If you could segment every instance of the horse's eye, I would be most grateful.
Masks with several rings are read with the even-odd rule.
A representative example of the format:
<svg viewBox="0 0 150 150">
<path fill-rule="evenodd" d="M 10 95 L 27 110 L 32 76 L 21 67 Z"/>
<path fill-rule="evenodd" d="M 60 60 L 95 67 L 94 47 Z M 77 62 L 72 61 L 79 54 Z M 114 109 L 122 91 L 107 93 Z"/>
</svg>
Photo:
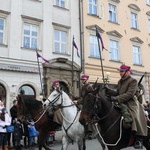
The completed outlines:
<svg viewBox="0 0 150 150">
<path fill-rule="evenodd" d="M 58 94 L 54 94 L 54 97 L 58 96 L 56 95 Z"/>
</svg>

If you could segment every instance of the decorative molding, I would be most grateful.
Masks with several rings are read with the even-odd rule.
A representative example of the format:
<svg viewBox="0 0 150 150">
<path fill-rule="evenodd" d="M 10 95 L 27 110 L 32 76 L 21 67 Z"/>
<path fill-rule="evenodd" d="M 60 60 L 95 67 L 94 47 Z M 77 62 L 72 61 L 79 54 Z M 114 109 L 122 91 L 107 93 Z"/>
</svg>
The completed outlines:
<svg viewBox="0 0 150 150">
<path fill-rule="evenodd" d="M 0 10 L 0 13 L 8 15 L 10 14 L 10 12 L 2 10 Z"/>
<path fill-rule="evenodd" d="M 120 3 L 120 0 L 109 0 L 117 3 Z"/>
<path fill-rule="evenodd" d="M 62 27 L 68 29 L 72 28 L 71 27 L 71 26 L 64 25 L 57 23 L 53 22 L 51 23 L 55 26 Z"/>
<path fill-rule="evenodd" d="M 26 19 L 35 21 L 39 22 L 43 22 L 43 20 L 41 19 L 28 16 L 24 15 L 21 15 L 23 19 Z"/>
<path fill-rule="evenodd" d="M 133 4 L 129 4 L 128 7 L 137 11 L 141 11 L 141 10 L 137 5 Z"/>
<path fill-rule="evenodd" d="M 96 24 L 94 25 L 86 26 L 87 29 L 91 30 L 96 31 L 96 26 L 98 30 L 100 33 L 106 32 L 104 30 L 97 25 Z"/>
<path fill-rule="evenodd" d="M 147 14 L 146 15 L 150 16 L 150 11 L 149 11 L 145 13 Z"/>
<path fill-rule="evenodd" d="M 133 42 L 134 42 L 142 44 L 145 43 L 138 37 L 134 37 L 129 39 Z"/>
<path fill-rule="evenodd" d="M 123 37 L 118 31 L 114 30 L 106 32 L 107 34 L 113 36 L 121 38 Z"/>
</svg>

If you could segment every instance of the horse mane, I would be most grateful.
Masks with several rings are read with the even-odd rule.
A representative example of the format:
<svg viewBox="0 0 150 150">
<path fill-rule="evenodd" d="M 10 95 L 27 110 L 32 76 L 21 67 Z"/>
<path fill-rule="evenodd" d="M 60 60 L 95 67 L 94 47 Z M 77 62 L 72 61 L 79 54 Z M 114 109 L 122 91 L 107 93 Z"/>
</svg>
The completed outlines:
<svg viewBox="0 0 150 150">
<path fill-rule="evenodd" d="M 30 105 L 32 105 L 30 106 L 34 109 L 38 109 L 42 106 L 42 102 L 37 100 L 37 99 L 30 97 L 26 97 L 28 98 L 23 98 L 25 104 Z"/>
</svg>

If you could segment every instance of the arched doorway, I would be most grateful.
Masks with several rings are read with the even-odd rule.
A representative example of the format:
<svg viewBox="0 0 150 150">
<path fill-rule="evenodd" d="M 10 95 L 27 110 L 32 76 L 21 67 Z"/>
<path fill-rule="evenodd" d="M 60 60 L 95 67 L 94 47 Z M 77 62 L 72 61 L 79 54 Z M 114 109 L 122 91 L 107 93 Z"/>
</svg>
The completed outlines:
<svg viewBox="0 0 150 150">
<path fill-rule="evenodd" d="M 23 85 L 19 88 L 18 92 L 18 96 L 23 98 L 30 97 L 36 98 L 36 94 L 34 88 L 32 86 L 28 85 Z"/>
<path fill-rule="evenodd" d="M 0 85 L 0 99 L 4 104 L 5 107 L 6 105 L 6 91 L 5 87 L 1 84 Z"/>
</svg>

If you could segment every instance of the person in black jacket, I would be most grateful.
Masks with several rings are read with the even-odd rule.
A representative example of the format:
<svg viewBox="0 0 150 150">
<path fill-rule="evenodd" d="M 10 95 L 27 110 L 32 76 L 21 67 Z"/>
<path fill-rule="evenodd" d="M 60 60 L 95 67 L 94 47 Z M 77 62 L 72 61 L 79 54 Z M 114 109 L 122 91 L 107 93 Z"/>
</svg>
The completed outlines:
<svg viewBox="0 0 150 150">
<path fill-rule="evenodd" d="M 16 123 L 17 117 L 17 100 L 14 100 L 13 103 L 13 105 L 10 109 L 10 114 L 12 118 L 12 123 L 10 124 L 14 125 Z M 11 138 L 11 133 L 8 133 L 8 147 L 11 148 L 10 140 Z M 13 146 L 15 146 L 14 139 L 12 136 L 12 140 Z"/>
<path fill-rule="evenodd" d="M 23 134 L 23 128 L 20 120 L 16 120 L 18 121 L 14 124 L 14 128 L 13 137 L 15 146 L 14 144 L 15 148 L 15 150 L 21 150 L 22 149 L 21 146 L 21 142 L 20 144 Z"/>
</svg>

